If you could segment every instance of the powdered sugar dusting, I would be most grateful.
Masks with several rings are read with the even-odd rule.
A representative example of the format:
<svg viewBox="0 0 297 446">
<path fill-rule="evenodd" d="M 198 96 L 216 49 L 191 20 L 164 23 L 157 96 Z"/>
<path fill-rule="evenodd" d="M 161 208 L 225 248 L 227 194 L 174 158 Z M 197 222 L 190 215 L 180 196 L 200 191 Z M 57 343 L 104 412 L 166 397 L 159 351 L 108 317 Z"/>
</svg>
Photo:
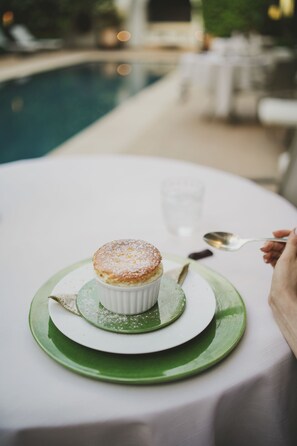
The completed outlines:
<svg viewBox="0 0 297 446">
<path fill-rule="evenodd" d="M 162 258 L 158 249 L 151 244 L 142 240 L 125 239 L 121 240 L 114 240 L 100 247 L 94 255 L 93 260 L 95 270 L 100 277 L 107 282 L 111 283 L 124 282 L 137 282 L 149 279 L 156 271 L 160 264 Z"/>
<path fill-rule="evenodd" d="M 108 310 L 101 304 L 94 306 L 94 302 L 85 300 L 84 305 L 84 316 L 87 320 L 91 320 L 94 318 L 94 314 L 96 314 L 96 325 L 104 329 L 105 329 L 117 332 L 130 332 L 137 331 L 140 325 L 148 323 L 152 317 L 151 312 L 143 313 L 141 315 L 141 324 L 139 320 L 139 315 L 129 315 L 114 313 Z"/>
</svg>

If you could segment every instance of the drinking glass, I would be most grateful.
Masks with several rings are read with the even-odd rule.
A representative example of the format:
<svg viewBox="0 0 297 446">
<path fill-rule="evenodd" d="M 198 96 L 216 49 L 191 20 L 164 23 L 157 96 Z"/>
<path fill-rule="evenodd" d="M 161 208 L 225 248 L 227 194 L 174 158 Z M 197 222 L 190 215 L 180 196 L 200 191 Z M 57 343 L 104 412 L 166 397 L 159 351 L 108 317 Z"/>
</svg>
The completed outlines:
<svg viewBox="0 0 297 446">
<path fill-rule="evenodd" d="M 168 231 L 173 234 L 179 236 L 193 236 L 200 228 L 204 191 L 204 186 L 202 182 L 195 178 L 187 177 L 177 177 L 164 180 L 161 186 L 161 201 L 164 220 Z"/>
</svg>

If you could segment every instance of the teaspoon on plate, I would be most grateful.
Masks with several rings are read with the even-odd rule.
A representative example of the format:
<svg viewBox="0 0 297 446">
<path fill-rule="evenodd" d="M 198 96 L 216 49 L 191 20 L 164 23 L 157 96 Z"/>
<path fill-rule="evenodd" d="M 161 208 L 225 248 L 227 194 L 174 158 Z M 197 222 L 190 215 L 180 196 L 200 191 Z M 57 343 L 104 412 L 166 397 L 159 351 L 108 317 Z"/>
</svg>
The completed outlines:
<svg viewBox="0 0 297 446">
<path fill-rule="evenodd" d="M 236 234 L 225 232 L 210 232 L 203 236 L 204 241 L 214 248 L 220 249 L 228 251 L 234 251 L 240 249 L 244 245 L 249 242 L 258 241 L 272 241 L 285 243 L 287 242 L 287 238 L 246 238 L 242 238 Z"/>
</svg>

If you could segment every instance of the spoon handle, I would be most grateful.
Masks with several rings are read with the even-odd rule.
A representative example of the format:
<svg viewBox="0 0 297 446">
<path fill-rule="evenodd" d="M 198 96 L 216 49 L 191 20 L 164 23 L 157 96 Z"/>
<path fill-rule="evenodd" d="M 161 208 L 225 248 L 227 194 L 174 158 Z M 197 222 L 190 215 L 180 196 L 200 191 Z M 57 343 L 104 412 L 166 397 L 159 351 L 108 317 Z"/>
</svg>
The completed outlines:
<svg viewBox="0 0 297 446">
<path fill-rule="evenodd" d="M 270 238 L 260 238 L 250 239 L 250 241 L 270 241 L 286 243 L 288 239 L 287 237 L 281 238 L 277 238 L 274 237 Z"/>
</svg>

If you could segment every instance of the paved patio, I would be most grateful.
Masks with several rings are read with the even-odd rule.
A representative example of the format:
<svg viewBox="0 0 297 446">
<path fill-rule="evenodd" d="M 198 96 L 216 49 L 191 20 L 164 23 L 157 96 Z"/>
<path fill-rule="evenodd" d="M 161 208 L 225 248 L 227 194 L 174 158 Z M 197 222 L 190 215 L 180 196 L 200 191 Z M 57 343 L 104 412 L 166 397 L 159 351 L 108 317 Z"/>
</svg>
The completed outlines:
<svg viewBox="0 0 297 446">
<path fill-rule="evenodd" d="M 220 121 L 212 117 L 212 101 L 201 88 L 193 88 L 187 102 L 179 99 L 180 81 L 178 70 L 171 74 L 127 101 L 116 109 L 50 153 L 49 156 L 70 155 L 80 153 L 122 153 L 177 158 L 217 168 L 249 178 L 266 180 L 277 176 L 279 155 L 284 149 L 282 139 L 283 135 L 281 129 L 265 128 L 256 121 L 256 108 L 258 97 L 252 94 L 236 98 L 236 111 L 239 118 L 236 122 Z M 0 58 L 0 80 L 25 75 L 62 66 L 89 60 L 134 60 L 178 62 L 181 53 L 174 51 L 122 51 L 102 52 L 98 51 L 68 52 L 61 51 L 53 54 L 46 53 L 27 57 L 18 57 L 12 56 Z"/>
</svg>

